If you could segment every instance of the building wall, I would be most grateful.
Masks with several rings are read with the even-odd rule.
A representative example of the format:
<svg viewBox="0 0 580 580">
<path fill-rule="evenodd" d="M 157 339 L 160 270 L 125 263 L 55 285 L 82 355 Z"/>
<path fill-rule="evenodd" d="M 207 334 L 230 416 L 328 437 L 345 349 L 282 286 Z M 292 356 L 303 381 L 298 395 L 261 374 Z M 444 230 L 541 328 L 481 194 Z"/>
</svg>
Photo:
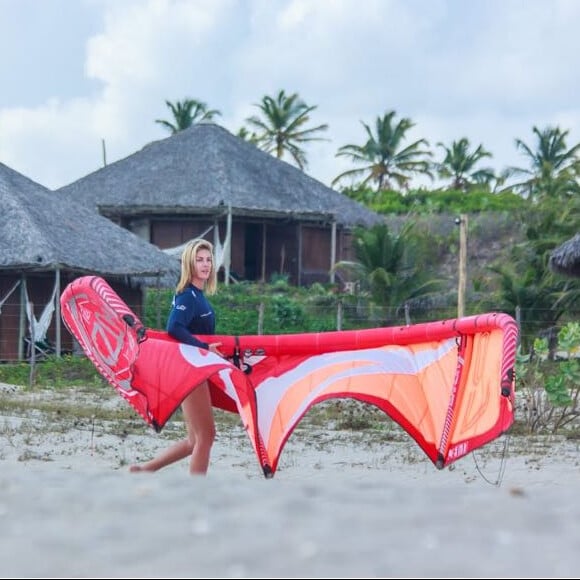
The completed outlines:
<svg viewBox="0 0 580 580">
<path fill-rule="evenodd" d="M 232 224 L 231 256 L 230 273 L 235 279 L 257 281 L 263 277 L 267 283 L 276 275 L 287 276 L 291 284 L 309 285 L 313 282 L 328 282 L 330 278 L 332 233 L 330 225 L 315 225 L 288 219 L 257 219 L 249 217 L 236 217 Z M 216 220 L 191 217 L 172 218 L 151 218 L 150 228 L 151 236 L 150 242 L 163 249 L 179 246 L 190 239 L 202 236 L 214 242 L 214 227 L 217 223 L 221 243 L 225 242 L 227 224 L 225 218 Z M 349 252 L 350 237 L 340 228 L 337 232 L 335 260 L 345 259 Z"/>
<path fill-rule="evenodd" d="M 21 283 L 2 306 L 0 314 L 0 362 L 14 362 L 18 360 L 19 348 L 19 332 L 21 321 Z M 55 271 L 36 273 L 26 272 L 26 284 L 29 300 L 33 305 L 35 318 L 39 320 L 45 308 L 52 298 L 55 282 Z M 120 278 L 106 278 L 111 286 L 135 313 L 138 317 L 142 317 L 143 307 L 143 294 L 140 289 L 128 287 Z M 52 347 L 56 347 L 57 324 L 60 326 L 61 340 L 61 353 L 78 352 L 78 347 L 74 345 L 74 340 L 61 320 L 57 318 L 57 310 L 56 303 L 51 322 L 47 332 L 47 340 Z M 21 272 L 14 272 L 0 271 L 0 301 L 4 298 L 15 283 L 21 279 Z M 60 288 L 62 292 L 68 283 L 79 276 L 73 272 L 61 272 L 61 279 Z M 24 326 L 25 339 L 30 340 L 30 334 L 28 320 L 24 314 L 23 322 Z M 24 342 L 22 349 L 25 358 L 29 347 Z M 60 296 L 55 297 L 59 300 Z"/>
<path fill-rule="evenodd" d="M 301 285 L 310 285 L 315 282 L 325 283 L 329 281 L 329 272 L 331 268 L 331 232 L 329 228 L 325 228 L 314 226 L 303 225 L 301 229 L 302 262 Z"/>
<path fill-rule="evenodd" d="M 0 300 L 6 300 L 2 306 L 0 314 L 0 361 L 13 360 L 17 360 L 20 311 L 20 295 L 21 289 L 19 285 L 9 297 L 7 297 L 9 291 L 13 288 L 14 284 L 20 280 L 20 275 L 15 273 L 0 275 Z"/>
</svg>

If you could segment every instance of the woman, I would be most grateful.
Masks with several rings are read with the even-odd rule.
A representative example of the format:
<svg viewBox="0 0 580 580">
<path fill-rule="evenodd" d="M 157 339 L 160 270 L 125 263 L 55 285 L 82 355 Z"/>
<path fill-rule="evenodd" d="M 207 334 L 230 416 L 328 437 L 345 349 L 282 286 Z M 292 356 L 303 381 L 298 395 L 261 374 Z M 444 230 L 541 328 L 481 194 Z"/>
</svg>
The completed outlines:
<svg viewBox="0 0 580 580">
<path fill-rule="evenodd" d="M 221 356 L 218 348 L 222 343 L 206 343 L 197 339 L 193 334 L 206 335 L 215 334 L 215 314 L 205 295 L 204 290 L 209 295 L 215 294 L 217 287 L 217 274 L 214 267 L 213 248 L 211 243 L 201 238 L 189 242 L 183 251 L 181 259 L 181 274 L 173 299 L 167 325 L 167 332 L 173 337 L 181 342 L 208 350 Z M 130 466 L 130 472 L 153 472 L 184 458 L 190 457 L 189 470 L 192 475 L 204 475 L 208 471 L 211 448 L 215 439 L 215 425 L 208 381 L 203 381 L 192 390 L 183 401 L 181 406 L 187 429 L 187 438 L 174 444 L 155 458 L 143 464 Z"/>
</svg>

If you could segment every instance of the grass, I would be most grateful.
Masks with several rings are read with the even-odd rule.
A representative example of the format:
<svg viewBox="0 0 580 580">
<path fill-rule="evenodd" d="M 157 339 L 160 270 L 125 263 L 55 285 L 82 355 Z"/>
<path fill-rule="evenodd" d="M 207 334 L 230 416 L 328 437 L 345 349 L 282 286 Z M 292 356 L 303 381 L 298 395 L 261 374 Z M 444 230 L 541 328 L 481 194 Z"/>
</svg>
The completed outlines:
<svg viewBox="0 0 580 580">
<path fill-rule="evenodd" d="M 0 425 L 0 434 L 9 442 L 17 431 L 26 441 L 46 433 L 63 433 L 77 429 L 94 432 L 97 424 L 100 433 L 115 435 L 122 439 L 131 434 L 143 434 L 147 429 L 144 421 L 134 410 L 100 375 L 89 360 L 83 357 L 64 357 L 60 359 L 48 359 L 37 365 L 37 381 L 31 386 L 28 380 L 30 369 L 28 364 L 0 365 L 0 383 L 20 386 L 15 391 L 0 390 L 0 416 L 22 419 L 18 428 L 5 419 Z M 304 441 L 315 449 L 323 449 L 341 442 L 346 432 L 360 447 L 409 441 L 409 435 L 378 408 L 352 399 L 330 399 L 311 408 L 297 425 L 292 437 Z M 526 434 L 525 426 L 516 420 L 509 433 L 521 442 L 510 447 L 543 452 L 550 441 L 558 438 Z M 244 436 L 240 418 L 237 414 L 215 409 L 217 433 Z M 171 439 L 184 436 L 180 408 L 163 429 L 163 434 Z M 580 439 L 578 430 L 570 429 L 560 437 L 574 440 Z M 26 453 L 35 453 L 31 448 Z"/>
<path fill-rule="evenodd" d="M 186 432 L 179 409 L 161 432 L 153 437 L 153 431 L 133 409 L 110 385 L 93 386 L 61 386 L 57 388 L 20 388 L 13 392 L 0 393 L 0 436 L 5 444 L 0 449 L 0 461 L 15 453 L 19 462 L 50 462 L 70 456 L 105 457 L 120 469 L 127 466 L 129 456 L 133 462 L 148 460 L 155 454 L 155 450 L 183 437 Z M 306 450 L 317 452 L 323 457 L 330 453 L 337 460 L 344 446 L 360 449 L 360 455 L 346 454 L 345 467 L 358 465 L 357 461 L 363 461 L 366 468 L 372 469 L 393 459 L 400 464 L 421 465 L 427 461 L 421 449 L 400 426 L 376 408 L 350 399 L 332 399 L 314 406 L 300 421 L 291 435 L 292 444 L 282 452 L 280 469 L 300 465 Z M 482 474 L 489 472 L 492 460 L 518 455 L 524 456 L 528 469 L 541 469 L 546 459 L 558 449 L 564 437 L 532 435 L 514 437 L 510 435 L 493 441 L 472 453 Z M 247 435 L 237 414 L 214 409 L 218 438 L 244 452 L 239 464 L 253 471 L 256 466 Z M 494 471 L 493 477 L 485 475 L 486 479 L 500 478 Z M 142 445 L 143 437 L 147 437 L 148 445 Z M 366 463 L 371 456 L 376 465 Z M 458 464 L 452 463 L 448 469 L 455 469 Z M 318 468 L 323 469 L 324 463 L 322 459 Z"/>
<path fill-rule="evenodd" d="M 27 362 L 0 364 L 0 382 L 23 386 L 33 387 L 37 385 L 56 388 L 78 386 L 100 386 L 107 383 L 98 372 L 91 361 L 86 356 L 63 355 L 62 357 L 50 356 L 43 360 L 37 362 L 33 368 Z"/>
<path fill-rule="evenodd" d="M 82 356 L 67 356 L 60 358 L 50 357 L 36 365 L 36 380 L 30 385 L 30 366 L 26 363 L 0 365 L 0 382 L 22 387 L 15 393 L 0 393 L 0 413 L 25 416 L 35 412 L 41 413 L 51 422 L 60 421 L 66 423 L 90 420 L 123 423 L 129 429 L 143 425 L 143 420 L 115 391 L 100 375 L 90 360 Z M 383 413 L 374 407 L 353 400 L 335 399 L 320 404 L 310 410 L 299 425 L 309 428 L 314 427 L 340 431 L 367 431 L 388 439 L 392 437 L 392 431 L 399 428 Z M 231 427 L 240 423 L 239 415 L 215 409 L 217 428 Z M 180 420 L 179 409 L 172 418 Z"/>
<path fill-rule="evenodd" d="M 26 418 L 33 417 L 43 417 L 47 428 L 53 431 L 81 425 L 89 422 L 110 423 L 114 431 L 142 432 L 144 421 L 127 402 L 122 399 L 111 386 L 106 384 L 95 386 L 66 386 L 39 388 L 22 387 L 14 392 L 0 392 L 0 415 Z M 299 425 L 299 429 L 319 428 L 328 431 L 364 431 L 374 435 L 381 440 L 396 440 L 398 436 L 391 431 L 399 428 L 386 415 L 377 409 L 351 400 L 334 400 L 317 405 L 305 415 Z M 215 409 L 214 413 L 218 429 L 226 429 L 241 425 L 237 414 Z M 181 410 L 178 409 L 173 416 L 173 420 L 181 421 Z"/>
</svg>

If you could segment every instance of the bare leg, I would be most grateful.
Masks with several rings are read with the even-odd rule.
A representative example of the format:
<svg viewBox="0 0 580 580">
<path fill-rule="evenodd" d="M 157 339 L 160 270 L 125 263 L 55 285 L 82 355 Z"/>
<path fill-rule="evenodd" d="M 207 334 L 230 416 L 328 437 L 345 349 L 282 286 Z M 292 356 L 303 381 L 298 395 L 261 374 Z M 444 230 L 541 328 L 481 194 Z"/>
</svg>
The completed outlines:
<svg viewBox="0 0 580 580">
<path fill-rule="evenodd" d="M 193 449 L 190 460 L 190 468 L 189 470 L 192 475 L 203 475 L 207 472 L 209 465 L 211 449 L 215 439 L 215 424 L 208 382 L 204 382 L 194 389 L 186 398 L 182 404 L 183 413 L 186 421 L 187 429 L 190 441 L 194 442 Z"/>
<path fill-rule="evenodd" d="M 175 443 L 155 458 L 142 464 L 137 464 L 130 466 L 130 472 L 154 472 L 184 458 L 192 454 L 193 447 L 188 438 Z"/>
<path fill-rule="evenodd" d="M 208 383 L 204 382 L 195 388 L 183 401 L 182 408 L 187 428 L 188 438 L 175 443 L 155 458 L 142 464 L 136 464 L 129 467 L 130 472 L 154 472 L 180 460 L 190 456 L 190 474 L 205 474 L 208 468 L 211 448 L 215 439 L 215 425 Z"/>
</svg>

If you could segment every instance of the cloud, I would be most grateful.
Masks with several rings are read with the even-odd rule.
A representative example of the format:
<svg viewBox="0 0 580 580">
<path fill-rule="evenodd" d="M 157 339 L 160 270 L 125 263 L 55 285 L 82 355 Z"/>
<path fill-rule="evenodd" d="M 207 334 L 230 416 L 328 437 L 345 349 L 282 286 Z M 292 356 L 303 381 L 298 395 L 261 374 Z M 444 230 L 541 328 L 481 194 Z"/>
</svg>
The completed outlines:
<svg viewBox="0 0 580 580">
<path fill-rule="evenodd" d="M 575 29 L 580 19 L 580 2 L 569 0 L 490 0 L 483 2 L 448 0 L 89 0 L 72 4 L 62 0 L 43 0 L 47 20 L 57 42 L 48 48 L 36 43 L 41 23 L 24 18 L 31 0 L 0 0 L 3 16 L 0 33 L 19 25 L 20 35 L 11 35 L 10 45 L 0 45 L 29 67 L 24 84 L 18 67 L 0 68 L 10 89 L 0 96 L 0 160 L 44 185 L 56 189 L 97 169 L 103 165 L 103 141 L 109 163 L 132 154 L 150 142 L 169 135 L 154 119 L 172 119 L 164 102 L 195 98 L 222 112 L 219 122 L 235 134 L 265 94 L 297 92 L 307 104 L 317 106 L 311 122 L 329 124 L 328 141 L 308 146 L 309 174 L 326 183 L 350 166 L 348 160 L 334 157 L 339 147 L 348 143 L 361 144 L 366 137 L 360 121 L 370 124 L 390 110 L 416 122 L 410 139 L 426 138 L 433 144 L 468 137 L 474 146 L 481 144 L 493 153 L 490 163 L 498 170 L 518 160 L 514 139 L 532 140 L 532 126 L 558 125 L 569 132 L 569 147 L 578 141 L 580 125 L 580 77 L 574 73 L 575 55 L 580 52 L 580 39 Z M 47 78 L 46 68 L 54 80 L 49 88 L 33 79 Z M 30 67 L 46 50 L 51 56 Z"/>
</svg>

